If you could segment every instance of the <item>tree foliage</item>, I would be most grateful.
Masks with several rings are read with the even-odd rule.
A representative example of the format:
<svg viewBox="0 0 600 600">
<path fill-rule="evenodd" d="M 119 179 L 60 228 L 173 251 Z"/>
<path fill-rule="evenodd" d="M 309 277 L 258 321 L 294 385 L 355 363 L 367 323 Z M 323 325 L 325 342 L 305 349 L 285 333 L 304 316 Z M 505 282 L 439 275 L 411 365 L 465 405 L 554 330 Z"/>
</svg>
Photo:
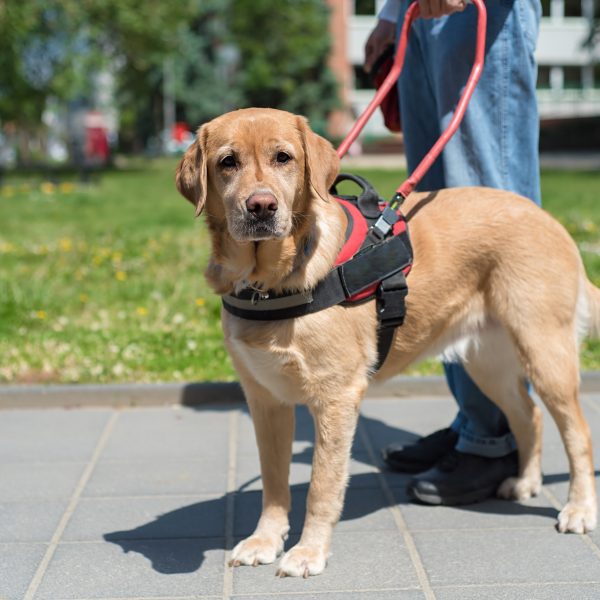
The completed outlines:
<svg viewBox="0 0 600 600">
<path fill-rule="evenodd" d="M 162 128 L 162 104 L 164 65 L 171 65 L 174 95 L 179 115 L 194 126 L 232 108 L 247 106 L 272 106 L 304 114 L 320 122 L 336 102 L 335 82 L 326 65 L 329 43 L 327 31 L 328 15 L 325 0 L 280 0 L 276 3 L 266 0 L 143 0 L 0 0 L 0 124 L 11 122 L 23 129 L 32 131 L 39 126 L 48 99 L 64 103 L 91 96 L 94 89 L 94 75 L 103 70 L 111 71 L 116 81 L 116 105 L 120 114 L 121 138 L 146 137 Z"/>
<path fill-rule="evenodd" d="M 308 116 L 315 123 L 322 121 L 328 112 L 337 106 L 337 97 L 335 80 L 327 65 L 330 42 L 328 31 L 329 12 L 324 0 L 284 0 L 274 3 L 269 0 L 233 0 L 231 14 L 231 34 L 240 54 L 240 69 L 239 84 L 248 105 L 280 108 Z"/>
</svg>

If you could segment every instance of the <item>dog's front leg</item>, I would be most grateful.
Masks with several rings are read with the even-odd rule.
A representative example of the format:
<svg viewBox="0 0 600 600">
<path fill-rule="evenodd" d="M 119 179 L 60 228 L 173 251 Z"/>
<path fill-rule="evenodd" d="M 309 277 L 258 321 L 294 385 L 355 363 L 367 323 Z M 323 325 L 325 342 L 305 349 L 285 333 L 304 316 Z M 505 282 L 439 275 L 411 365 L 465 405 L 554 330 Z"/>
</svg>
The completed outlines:
<svg viewBox="0 0 600 600">
<path fill-rule="evenodd" d="M 348 466 L 352 441 L 357 423 L 359 401 L 362 394 L 355 396 L 355 401 L 343 391 L 336 400 L 320 404 L 311 408 L 315 424 L 315 444 L 305 521 L 301 537 L 297 545 L 287 552 L 280 562 L 279 576 L 306 576 L 319 574 L 324 570 L 329 553 L 333 529 L 341 514 L 348 477 Z"/>
<path fill-rule="evenodd" d="M 263 387 L 245 385 L 247 400 L 253 420 L 260 458 L 263 487 L 262 513 L 254 533 L 249 537 L 237 544 L 233 550 L 231 562 L 232 566 L 267 564 L 272 563 L 282 551 L 289 528 L 288 517 L 290 506 L 289 475 L 294 427 L 294 409 L 292 405 L 285 405 L 276 400 Z"/>
</svg>

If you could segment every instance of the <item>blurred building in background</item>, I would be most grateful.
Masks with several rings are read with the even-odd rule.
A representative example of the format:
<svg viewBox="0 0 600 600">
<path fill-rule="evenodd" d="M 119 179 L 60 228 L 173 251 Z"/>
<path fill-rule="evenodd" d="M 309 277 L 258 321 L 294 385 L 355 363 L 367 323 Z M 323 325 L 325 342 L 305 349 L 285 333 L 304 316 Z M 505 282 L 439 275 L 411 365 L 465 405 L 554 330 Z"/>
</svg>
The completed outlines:
<svg viewBox="0 0 600 600">
<path fill-rule="evenodd" d="M 599 0 L 542 0 L 542 20 L 536 55 L 538 63 L 538 97 L 543 138 L 545 129 L 559 131 L 566 121 L 600 122 L 600 6 Z M 385 0 L 328 0 L 332 10 L 331 25 L 333 44 L 330 65 L 335 72 L 341 88 L 340 97 L 346 109 L 335 114 L 330 123 L 331 134 L 336 137 L 342 137 L 354 121 L 356 115 L 361 113 L 373 96 L 373 87 L 368 76 L 362 70 L 365 43 L 376 22 L 376 16 Z M 387 134 L 378 110 L 365 128 L 365 136 L 377 137 Z M 600 136 L 600 123 L 597 127 Z"/>
</svg>

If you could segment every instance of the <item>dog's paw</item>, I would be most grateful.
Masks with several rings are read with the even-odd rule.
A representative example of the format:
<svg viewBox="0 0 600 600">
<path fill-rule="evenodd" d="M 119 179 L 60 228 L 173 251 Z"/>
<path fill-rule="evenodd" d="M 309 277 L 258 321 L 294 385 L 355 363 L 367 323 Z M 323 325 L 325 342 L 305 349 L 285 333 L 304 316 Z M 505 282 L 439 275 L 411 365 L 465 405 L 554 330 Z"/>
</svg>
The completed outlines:
<svg viewBox="0 0 600 600">
<path fill-rule="evenodd" d="M 577 504 L 568 502 L 558 516 L 558 520 L 557 527 L 559 532 L 564 533 L 572 532 L 581 534 L 589 532 L 596 528 L 597 520 L 597 508 L 595 504 Z"/>
<path fill-rule="evenodd" d="M 273 563 L 283 550 L 284 540 L 281 536 L 252 535 L 238 543 L 233 550 L 230 562 L 230 566 L 250 565 L 255 566 L 259 564 L 268 564 Z"/>
<path fill-rule="evenodd" d="M 297 545 L 285 554 L 281 560 L 279 566 L 277 573 L 279 577 L 291 576 L 308 578 L 311 575 L 317 575 L 323 572 L 326 566 L 327 558 L 324 552 L 318 549 L 306 546 Z"/>
<path fill-rule="evenodd" d="M 535 477 L 509 477 L 501 484 L 497 491 L 497 496 L 504 499 L 511 500 L 523 501 L 538 495 L 541 491 L 542 483 L 541 478 Z"/>
</svg>

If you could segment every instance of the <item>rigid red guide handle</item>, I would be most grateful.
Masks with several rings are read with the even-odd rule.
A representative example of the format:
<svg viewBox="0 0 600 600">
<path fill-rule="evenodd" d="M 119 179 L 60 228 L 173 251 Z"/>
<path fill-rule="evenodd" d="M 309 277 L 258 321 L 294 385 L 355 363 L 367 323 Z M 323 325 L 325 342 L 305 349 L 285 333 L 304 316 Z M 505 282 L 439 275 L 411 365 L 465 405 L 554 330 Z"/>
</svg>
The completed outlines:
<svg viewBox="0 0 600 600">
<path fill-rule="evenodd" d="M 397 189 L 391 204 L 393 208 L 411 193 L 456 131 L 462 120 L 468 104 L 482 71 L 484 63 L 487 14 L 483 0 L 471 0 L 478 10 L 477 34 L 474 64 L 451 121 L 432 148 L 425 156 L 414 171 Z M 420 14 L 419 3 L 415 1 L 409 7 L 405 15 L 393 65 L 388 75 L 365 110 L 360 116 L 337 150 L 338 157 L 342 158 L 356 139 L 376 109 L 381 103 L 398 79 L 401 73 L 407 48 L 409 31 L 413 22 Z"/>
</svg>

